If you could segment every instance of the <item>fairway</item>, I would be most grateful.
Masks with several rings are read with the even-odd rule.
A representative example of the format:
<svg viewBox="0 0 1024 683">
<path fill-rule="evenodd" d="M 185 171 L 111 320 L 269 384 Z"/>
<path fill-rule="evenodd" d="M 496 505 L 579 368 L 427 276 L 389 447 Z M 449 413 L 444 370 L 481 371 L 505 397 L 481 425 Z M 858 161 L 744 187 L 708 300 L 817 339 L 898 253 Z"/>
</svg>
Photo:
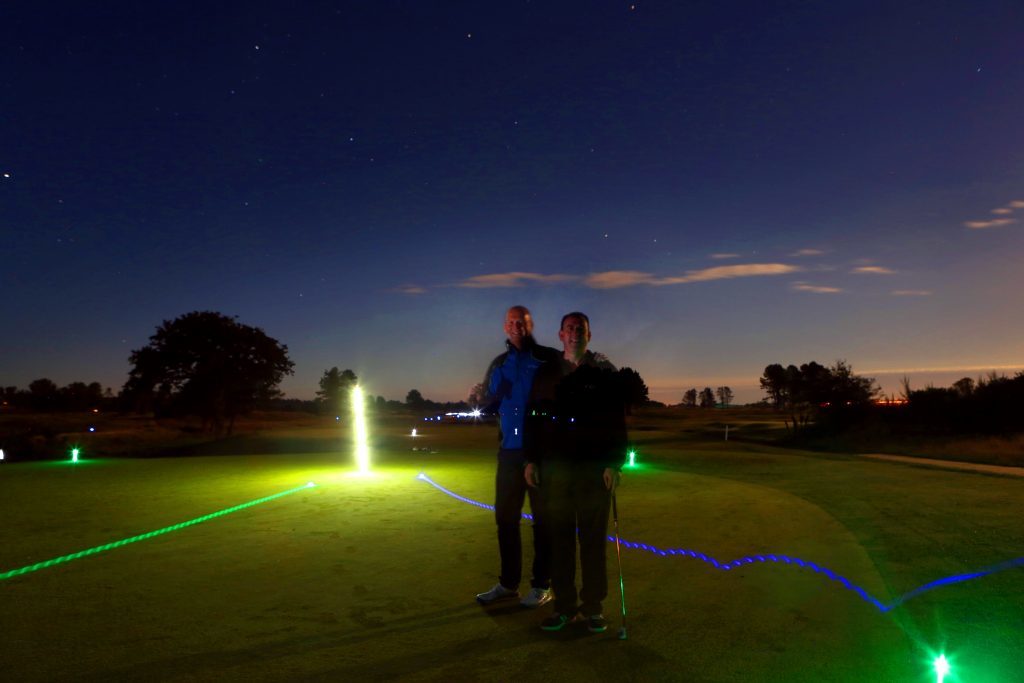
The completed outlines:
<svg viewBox="0 0 1024 683">
<path fill-rule="evenodd" d="M 935 681 L 931 660 L 944 652 L 953 667 L 946 681 L 1014 681 L 1024 669 L 1024 569 L 1011 562 L 1024 556 L 1024 480 L 706 439 L 669 418 L 640 417 L 634 423 L 639 466 L 626 472 L 618 497 L 622 538 L 637 546 L 622 551 L 631 636 L 624 642 L 614 636 L 620 619 L 613 547 L 609 547 L 610 593 L 604 608 L 613 628 L 598 637 L 578 628 L 548 635 L 536 627 L 544 614 L 510 604 L 481 608 L 472 597 L 495 582 L 497 554 L 492 512 L 452 497 L 418 476 L 422 473 L 454 494 L 485 504 L 493 503 L 495 427 L 393 421 L 370 425 L 372 472 L 358 476 L 347 435 L 330 429 L 311 431 L 300 439 L 309 452 L 289 452 L 287 438 L 277 439 L 277 452 L 244 455 L 7 464 L 0 466 L 0 574 L 130 538 L 130 542 L 0 580 L 4 600 L 0 660 L 7 680 L 466 680 Z M 964 579 L 938 586 L 946 576 Z"/>
</svg>

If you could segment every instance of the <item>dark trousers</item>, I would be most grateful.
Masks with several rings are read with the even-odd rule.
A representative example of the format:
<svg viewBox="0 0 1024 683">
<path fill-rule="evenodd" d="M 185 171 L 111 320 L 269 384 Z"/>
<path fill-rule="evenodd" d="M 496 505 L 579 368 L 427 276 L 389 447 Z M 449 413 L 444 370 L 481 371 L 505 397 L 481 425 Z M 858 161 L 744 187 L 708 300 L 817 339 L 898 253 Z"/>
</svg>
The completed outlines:
<svg viewBox="0 0 1024 683">
<path fill-rule="evenodd" d="M 552 461 L 543 463 L 541 473 L 542 489 L 546 514 L 545 522 L 551 537 L 552 564 L 551 581 L 554 594 L 554 611 L 573 616 L 577 611 L 586 616 L 601 614 L 601 603 L 607 596 L 606 542 L 610 504 L 610 493 L 603 481 L 603 466 L 590 463 Z M 577 538 L 579 542 L 581 577 L 581 589 L 577 595 L 575 580 Z M 577 605 L 578 597 L 582 604 Z"/>
<path fill-rule="evenodd" d="M 501 450 L 498 454 L 495 509 L 501 565 L 500 584 L 506 588 L 516 590 L 522 578 L 522 545 L 520 527 L 525 496 L 529 495 L 533 524 L 534 556 L 531 585 L 535 588 L 548 588 L 550 580 L 550 543 L 545 527 L 546 520 L 540 493 L 537 488 L 527 486 L 524 477 L 525 458 L 520 450 Z"/>
</svg>

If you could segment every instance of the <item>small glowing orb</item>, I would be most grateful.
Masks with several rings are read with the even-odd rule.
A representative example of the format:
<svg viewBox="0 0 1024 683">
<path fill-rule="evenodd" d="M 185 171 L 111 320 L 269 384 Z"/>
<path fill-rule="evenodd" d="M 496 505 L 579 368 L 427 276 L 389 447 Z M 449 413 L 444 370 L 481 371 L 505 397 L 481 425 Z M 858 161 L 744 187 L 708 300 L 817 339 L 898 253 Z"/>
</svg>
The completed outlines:
<svg viewBox="0 0 1024 683">
<path fill-rule="evenodd" d="M 307 482 L 306 487 L 309 488 L 315 487 L 315 483 L 311 481 L 309 482 Z"/>
<path fill-rule="evenodd" d="M 89 432 L 95 432 L 96 430 L 94 426 L 89 426 L 88 429 Z"/>
<path fill-rule="evenodd" d="M 416 437 L 417 435 L 417 429 L 413 428 L 411 431 L 411 435 L 412 437 Z"/>
<path fill-rule="evenodd" d="M 365 400 L 363 391 L 361 387 L 357 386 L 352 389 L 351 398 L 351 404 L 353 415 L 353 432 L 355 456 L 358 471 L 362 474 L 367 474 L 370 470 L 370 458 L 365 411 Z"/>
<path fill-rule="evenodd" d="M 71 462 L 78 463 L 80 450 L 76 447 L 71 449 Z"/>
<path fill-rule="evenodd" d="M 933 664 L 935 670 L 937 683 L 943 683 L 945 676 L 949 673 L 950 667 L 944 653 L 937 658 L 935 659 Z"/>
<path fill-rule="evenodd" d="M 340 416 L 336 416 L 336 421 L 340 421 Z"/>
<path fill-rule="evenodd" d="M 481 417 L 482 413 L 482 412 L 478 407 L 470 412 L 470 415 L 475 418 L 477 418 Z"/>
</svg>

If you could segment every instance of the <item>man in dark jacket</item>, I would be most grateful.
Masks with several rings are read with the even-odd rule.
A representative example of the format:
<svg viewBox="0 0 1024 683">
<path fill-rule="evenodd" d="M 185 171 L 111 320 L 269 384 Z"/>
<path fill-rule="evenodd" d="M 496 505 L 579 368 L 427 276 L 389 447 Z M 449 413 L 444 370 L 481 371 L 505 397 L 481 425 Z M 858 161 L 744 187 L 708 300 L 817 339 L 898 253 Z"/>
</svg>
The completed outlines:
<svg viewBox="0 0 1024 683">
<path fill-rule="evenodd" d="M 492 361 L 484 380 L 488 396 L 488 412 L 499 412 L 500 424 L 495 510 L 501 565 L 500 581 L 491 588 L 475 597 L 482 604 L 519 597 L 518 589 L 522 576 L 522 547 L 520 527 L 523 504 L 528 491 L 533 518 L 534 557 L 531 589 L 519 602 L 525 607 L 538 607 L 550 601 L 550 540 L 544 526 L 544 514 L 540 492 L 527 486 L 522 473 L 526 462 L 523 454 L 524 420 L 536 373 L 545 366 L 557 366 L 561 354 L 555 349 L 538 345 L 532 337 L 533 323 L 529 310 L 522 306 L 513 306 L 506 313 L 504 329 L 507 336 L 506 351 Z"/>
<path fill-rule="evenodd" d="M 608 625 L 602 613 L 602 602 L 607 596 L 606 541 L 611 492 L 617 483 L 627 448 L 624 393 L 618 373 L 606 357 L 587 350 L 591 335 L 588 317 L 575 311 L 563 317 L 559 334 L 565 351 L 559 367 L 543 367 L 535 381 L 535 398 L 530 404 L 526 427 L 526 456 L 528 460 L 524 475 L 531 489 L 539 484 L 552 546 L 552 586 L 554 593 L 554 613 L 540 624 L 544 630 L 558 631 L 581 614 L 591 632 L 604 632 Z M 575 577 L 577 539 L 578 535 L 582 586 L 577 595 Z"/>
</svg>

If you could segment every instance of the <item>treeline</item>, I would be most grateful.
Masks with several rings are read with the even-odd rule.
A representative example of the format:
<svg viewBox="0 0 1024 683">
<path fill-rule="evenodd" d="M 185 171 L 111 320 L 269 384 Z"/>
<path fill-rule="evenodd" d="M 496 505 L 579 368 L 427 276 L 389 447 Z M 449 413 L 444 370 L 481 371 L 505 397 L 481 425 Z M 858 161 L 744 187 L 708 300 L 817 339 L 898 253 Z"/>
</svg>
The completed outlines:
<svg viewBox="0 0 1024 683">
<path fill-rule="evenodd" d="M 721 386 L 714 390 L 710 387 L 706 387 L 702 390 L 698 392 L 697 388 L 692 388 L 684 392 L 681 403 L 683 407 L 691 408 L 695 407 L 706 408 L 711 408 L 720 407 L 727 408 L 732 404 L 734 397 L 733 390 L 727 386 Z"/>
<path fill-rule="evenodd" d="M 798 366 L 792 365 L 771 364 L 766 367 L 760 379 L 760 385 L 767 395 L 770 403 L 777 409 L 788 412 L 790 417 L 786 424 L 794 433 L 804 429 L 813 421 L 821 427 L 844 428 L 860 419 L 872 405 L 879 391 L 873 379 L 855 375 L 850 365 L 840 359 L 830 368 L 813 361 Z"/>
<path fill-rule="evenodd" d="M 0 393 L 0 405 L 6 410 L 21 410 L 37 412 L 81 412 L 116 408 L 117 398 L 109 387 L 104 389 L 99 382 L 73 382 L 61 388 L 49 378 L 41 378 L 31 382 L 26 390 L 13 386 L 3 387 Z"/>
<path fill-rule="evenodd" d="M 779 410 L 789 412 L 787 426 L 794 435 L 811 427 L 818 436 L 852 430 L 928 436 L 947 435 L 1005 435 L 1024 431 L 1024 371 L 1011 378 L 994 374 L 975 380 L 965 377 L 946 388 L 930 387 L 918 390 L 911 389 L 908 378 L 903 379 L 902 400 L 878 400 L 879 390 L 873 379 L 854 374 L 849 364 L 840 360 L 828 368 L 814 361 L 799 366 L 775 364 L 766 367 L 760 381 L 769 403 Z"/>
<path fill-rule="evenodd" d="M 1011 378 L 994 374 L 976 381 L 968 377 L 962 378 L 947 388 L 930 387 L 911 391 L 908 380 L 904 380 L 904 392 L 907 397 L 907 404 L 896 411 L 888 421 L 892 426 L 908 431 L 928 431 L 932 433 L 1002 435 L 1024 431 L 1024 371 Z"/>
</svg>

